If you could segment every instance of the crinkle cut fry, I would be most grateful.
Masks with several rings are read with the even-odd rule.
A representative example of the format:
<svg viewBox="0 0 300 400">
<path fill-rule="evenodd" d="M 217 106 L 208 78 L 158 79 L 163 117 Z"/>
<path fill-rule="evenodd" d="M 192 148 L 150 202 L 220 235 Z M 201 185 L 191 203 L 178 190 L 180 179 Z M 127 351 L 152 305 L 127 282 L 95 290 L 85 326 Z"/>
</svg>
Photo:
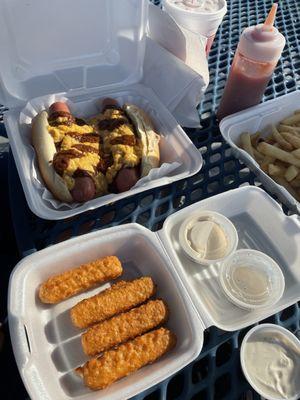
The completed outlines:
<svg viewBox="0 0 300 400">
<path fill-rule="evenodd" d="M 51 277 L 42 284 L 39 289 L 39 296 L 42 302 L 47 303 L 54 304 L 91 288 L 98 284 L 106 282 L 112 279 L 115 279 L 121 275 L 123 271 L 122 265 L 119 259 L 115 256 L 110 256 L 80 265 L 79 267 L 68 270 L 62 273 Z"/>
<path fill-rule="evenodd" d="M 75 327 L 82 328 L 86 328 L 94 324 L 105 320 L 115 315 L 126 311 L 144 302 L 156 293 L 156 287 L 151 277 L 143 277 L 141 278 L 124 282 L 121 284 L 113 285 L 108 289 L 90 298 L 83 300 L 74 306 L 71 310 L 71 320 Z"/>
<path fill-rule="evenodd" d="M 118 380 L 136 371 L 146 365 L 152 363 L 169 351 L 176 345 L 176 337 L 172 332 L 165 328 L 161 328 L 147 333 L 121 345 L 115 349 L 105 351 L 101 357 L 92 359 L 84 364 L 83 366 L 76 369 L 77 373 L 82 376 L 86 386 L 93 390 L 103 389 Z"/>
<path fill-rule="evenodd" d="M 166 322 L 168 315 L 167 305 L 161 300 L 151 300 L 140 306 L 129 311 L 118 315 L 110 319 L 89 328 L 81 337 L 82 346 L 85 353 L 89 356 L 93 356 L 136 337 Z"/>
</svg>

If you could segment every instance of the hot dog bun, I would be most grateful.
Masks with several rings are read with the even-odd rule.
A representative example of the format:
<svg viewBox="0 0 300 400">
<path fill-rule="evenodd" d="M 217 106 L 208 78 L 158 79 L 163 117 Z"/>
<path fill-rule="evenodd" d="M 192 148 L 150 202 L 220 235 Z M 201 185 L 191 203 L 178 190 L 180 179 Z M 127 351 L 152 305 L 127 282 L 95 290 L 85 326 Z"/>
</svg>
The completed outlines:
<svg viewBox="0 0 300 400">
<path fill-rule="evenodd" d="M 141 164 L 141 177 L 147 176 L 149 174 L 150 170 L 159 166 L 160 159 L 159 142 L 160 138 L 158 134 L 154 131 L 153 125 L 148 115 L 141 109 L 135 105 L 131 104 L 125 104 L 123 108 L 130 119 L 133 123 L 136 129 L 136 132 L 142 143 L 143 148 L 143 152 Z"/>
<path fill-rule="evenodd" d="M 55 171 L 52 164 L 53 158 L 57 151 L 53 139 L 47 130 L 48 122 L 48 114 L 46 111 L 42 111 L 32 120 L 32 142 L 36 152 L 39 168 L 44 181 L 47 187 L 53 194 L 56 198 L 64 202 L 73 202 L 73 199 L 64 181 Z"/>
</svg>

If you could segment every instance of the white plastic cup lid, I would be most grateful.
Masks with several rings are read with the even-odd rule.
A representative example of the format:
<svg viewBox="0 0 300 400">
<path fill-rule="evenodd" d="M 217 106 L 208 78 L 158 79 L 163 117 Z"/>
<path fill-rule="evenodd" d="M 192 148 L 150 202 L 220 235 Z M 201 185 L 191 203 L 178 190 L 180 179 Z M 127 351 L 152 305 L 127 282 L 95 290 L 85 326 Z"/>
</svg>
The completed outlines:
<svg viewBox="0 0 300 400">
<path fill-rule="evenodd" d="M 225 260 L 220 271 L 220 282 L 225 294 L 230 301 L 236 305 L 244 309 L 256 309 L 273 305 L 279 301 L 283 294 L 285 285 L 284 275 L 276 262 L 270 257 L 260 251 L 247 249 L 243 249 L 237 251 Z"/>
<path fill-rule="evenodd" d="M 187 257 L 193 261 L 200 264 L 205 265 L 215 264 L 221 262 L 236 250 L 238 243 L 238 235 L 236 229 L 230 220 L 224 216 L 218 213 L 210 211 L 202 211 L 195 213 L 183 222 L 179 229 L 179 241 L 182 248 Z"/>
<path fill-rule="evenodd" d="M 174 1 L 167 0 L 163 0 L 163 6 L 166 12 L 175 20 L 177 24 L 184 28 L 193 32 L 204 36 L 208 38 L 215 34 L 216 34 L 217 30 L 223 19 L 223 18 L 227 11 L 227 4 L 226 0 L 220 0 L 221 7 L 217 11 L 213 11 L 209 12 L 205 11 L 201 12 L 194 7 L 190 7 L 186 8 L 180 7 Z"/>
<path fill-rule="evenodd" d="M 272 396 L 264 391 L 263 387 L 251 371 L 249 363 L 252 361 L 248 359 L 247 352 L 247 345 L 252 342 L 257 341 L 267 344 L 270 343 L 278 343 L 278 339 L 274 338 L 276 334 L 279 334 L 286 342 L 291 344 L 292 348 L 300 350 L 300 342 L 296 336 L 288 330 L 280 326 L 273 324 L 261 324 L 252 328 L 246 335 L 243 340 L 240 351 L 240 358 L 242 370 L 246 379 L 254 390 L 266 400 L 298 400 L 300 396 L 300 392 L 288 397 Z M 263 356 L 263 353 L 257 352 L 257 354 L 252 354 L 258 363 L 260 354 Z M 279 371 L 277 371 L 277 377 L 280 379 Z M 264 350 L 267 351 L 266 347 Z"/>
</svg>

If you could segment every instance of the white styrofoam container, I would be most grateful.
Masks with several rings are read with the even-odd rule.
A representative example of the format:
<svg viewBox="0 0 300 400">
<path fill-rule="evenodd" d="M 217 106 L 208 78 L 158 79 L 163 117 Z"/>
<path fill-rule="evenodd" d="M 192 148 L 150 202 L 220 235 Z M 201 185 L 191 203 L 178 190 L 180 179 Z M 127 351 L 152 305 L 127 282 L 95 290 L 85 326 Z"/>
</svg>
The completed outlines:
<svg viewBox="0 0 300 400">
<path fill-rule="evenodd" d="M 136 224 L 129 224 L 81 236 L 43 250 L 27 257 L 19 263 L 11 277 L 8 303 L 10 332 L 15 356 L 23 381 L 32 400 L 82 399 L 87 400 L 101 399 L 112 400 L 123 400 L 131 397 L 168 377 L 196 358 L 202 346 L 204 327 L 199 320 L 196 312 L 190 303 L 188 295 L 177 275 L 157 235 Z M 99 287 L 62 302 L 54 306 L 41 304 L 37 295 L 37 289 L 40 283 L 52 274 L 58 273 L 71 267 L 103 256 L 116 254 L 122 262 L 124 269 L 121 279 L 132 279 L 142 276 L 151 276 L 157 285 L 157 297 L 166 300 L 170 310 L 170 318 L 167 325 L 177 336 L 176 348 L 158 361 L 119 381 L 104 390 L 94 392 L 84 387 L 82 379 L 75 374 L 73 369 L 87 360 L 81 348 L 80 335 L 81 331 L 73 327 L 68 310 L 79 301 L 99 292 Z M 104 284 L 101 289 L 107 288 L 110 284 Z"/>
<path fill-rule="evenodd" d="M 284 214 L 278 203 L 265 192 L 257 187 L 249 186 L 229 191 L 194 204 L 182 210 L 167 218 L 162 229 L 159 234 L 169 255 L 176 267 L 178 273 L 189 293 L 194 304 L 206 326 L 214 325 L 223 330 L 231 331 L 244 328 L 278 312 L 296 302 L 300 299 L 300 220 L 297 216 L 289 217 Z M 194 212 L 203 210 L 214 211 L 223 214 L 232 221 L 238 232 L 239 240 L 238 249 L 247 248 L 254 249 L 264 252 L 276 261 L 280 267 L 285 277 L 285 290 L 279 302 L 273 306 L 257 310 L 244 310 L 236 306 L 227 299 L 219 281 L 219 265 L 200 266 L 186 257 L 179 244 L 178 231 L 182 221 Z"/>
<path fill-rule="evenodd" d="M 41 218 L 55 220 L 71 217 L 79 213 L 96 208 L 149 189 L 167 184 L 192 175 L 199 171 L 203 163 L 202 156 L 167 109 L 159 100 L 150 88 L 137 84 L 141 79 L 145 44 L 145 35 L 149 2 L 144 0 L 76 0 L 42 2 L 35 0 L 18 1 L 2 0 L 0 4 L 0 49 L 2 56 L 0 60 L 0 103 L 10 106 L 10 111 L 5 114 L 4 121 L 14 157 L 27 202 L 31 210 Z M 44 95 L 58 93 L 75 103 L 83 105 L 90 100 L 109 96 L 118 98 L 121 102 L 129 100 L 137 105 L 146 106 L 155 117 L 154 123 L 162 137 L 161 146 L 161 158 L 167 162 L 180 161 L 181 167 L 162 178 L 156 179 L 142 186 L 121 194 L 104 196 L 84 203 L 73 209 L 65 208 L 56 209 L 48 202 L 42 198 L 42 190 L 33 184 L 32 163 L 32 149 L 28 133 L 19 121 L 20 112 L 28 101 Z"/>
<path fill-rule="evenodd" d="M 285 216 L 278 204 L 263 191 L 255 187 L 244 187 L 221 194 L 188 207 L 168 217 L 161 231 L 154 233 L 136 224 L 129 224 L 87 234 L 40 251 L 23 259 L 16 267 L 11 276 L 9 290 L 8 310 L 11 339 L 19 371 L 32 400 L 46 400 L 69 399 L 92 400 L 96 399 L 124 400 L 156 384 L 182 368 L 196 358 L 203 346 L 203 330 L 212 325 L 228 331 L 244 328 L 281 310 L 300 300 L 300 223 L 298 218 Z M 92 392 L 85 388 L 81 379 L 75 376 L 73 369 L 86 360 L 80 346 L 78 330 L 72 328 L 68 310 L 80 300 L 96 293 L 99 289 L 94 289 L 56 305 L 41 305 L 37 295 L 37 289 L 40 283 L 51 275 L 96 258 L 115 253 L 124 264 L 124 274 L 121 278 L 132 279 L 141 275 L 151 275 L 159 288 L 157 296 L 166 300 L 170 309 L 170 320 L 167 324 L 178 337 L 177 346 L 159 361 L 115 383 L 103 391 Z M 271 256 L 280 266 L 285 277 L 285 291 L 280 301 L 274 306 L 260 310 L 250 311 L 240 309 L 226 299 L 219 282 L 217 265 L 204 267 L 189 260 L 180 249 L 178 235 L 179 226 L 184 219 L 196 210 L 208 210 L 222 213 L 234 222 L 239 234 L 239 248 L 252 248 L 260 250 Z M 110 286 L 106 283 L 101 289 Z"/>
<path fill-rule="evenodd" d="M 220 124 L 220 128 L 222 135 L 232 148 L 234 155 L 246 164 L 250 168 L 269 191 L 277 195 L 279 199 L 293 211 L 300 212 L 300 204 L 284 187 L 278 184 L 260 168 L 259 164 L 245 151 L 238 146 L 240 135 L 244 132 L 254 133 L 258 131 L 266 135 L 271 132 L 271 125 L 276 124 L 283 119 L 292 115 L 294 111 L 300 108 L 300 91 L 293 92 L 250 108 L 246 110 L 234 114 L 223 119 Z"/>
</svg>

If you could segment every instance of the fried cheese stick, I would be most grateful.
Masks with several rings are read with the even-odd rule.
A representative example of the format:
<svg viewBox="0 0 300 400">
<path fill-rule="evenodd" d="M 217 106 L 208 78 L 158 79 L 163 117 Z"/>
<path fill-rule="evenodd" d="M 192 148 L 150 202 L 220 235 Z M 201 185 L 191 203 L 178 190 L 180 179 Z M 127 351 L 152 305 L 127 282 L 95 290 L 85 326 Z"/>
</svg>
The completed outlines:
<svg viewBox="0 0 300 400">
<path fill-rule="evenodd" d="M 78 267 L 66 271 L 61 274 L 57 275 L 51 277 L 42 284 L 39 289 L 39 298 L 44 303 L 54 304 L 66 299 L 93 287 L 94 286 L 119 277 L 123 271 L 120 260 L 115 256 L 109 256 L 82 265 Z"/>
<path fill-rule="evenodd" d="M 146 302 L 147 303 L 124 313 L 118 315 L 99 324 L 93 326 L 84 333 L 81 338 L 82 346 L 85 353 L 89 356 L 94 356 L 97 354 L 144 333 L 149 331 L 166 321 L 168 316 L 168 310 L 166 304 L 161 300 L 154 300 Z"/>
<path fill-rule="evenodd" d="M 90 360 L 80 367 L 75 370 L 78 374 L 82 376 L 86 386 L 93 390 L 103 389 L 111 384 L 148 364 L 152 363 L 158 359 L 176 345 L 176 337 L 172 332 L 165 328 L 159 328 L 159 329 L 149 332 L 117 347 L 117 348 L 104 352 L 102 356 Z"/>
<path fill-rule="evenodd" d="M 85 328 L 128 310 L 148 300 L 151 296 L 155 294 L 156 288 L 154 283 L 151 277 L 144 277 L 131 281 L 124 281 L 115 285 L 113 285 L 108 289 L 92 297 L 83 300 L 74 306 L 71 310 L 71 320 L 75 327 L 81 328 Z"/>
</svg>

